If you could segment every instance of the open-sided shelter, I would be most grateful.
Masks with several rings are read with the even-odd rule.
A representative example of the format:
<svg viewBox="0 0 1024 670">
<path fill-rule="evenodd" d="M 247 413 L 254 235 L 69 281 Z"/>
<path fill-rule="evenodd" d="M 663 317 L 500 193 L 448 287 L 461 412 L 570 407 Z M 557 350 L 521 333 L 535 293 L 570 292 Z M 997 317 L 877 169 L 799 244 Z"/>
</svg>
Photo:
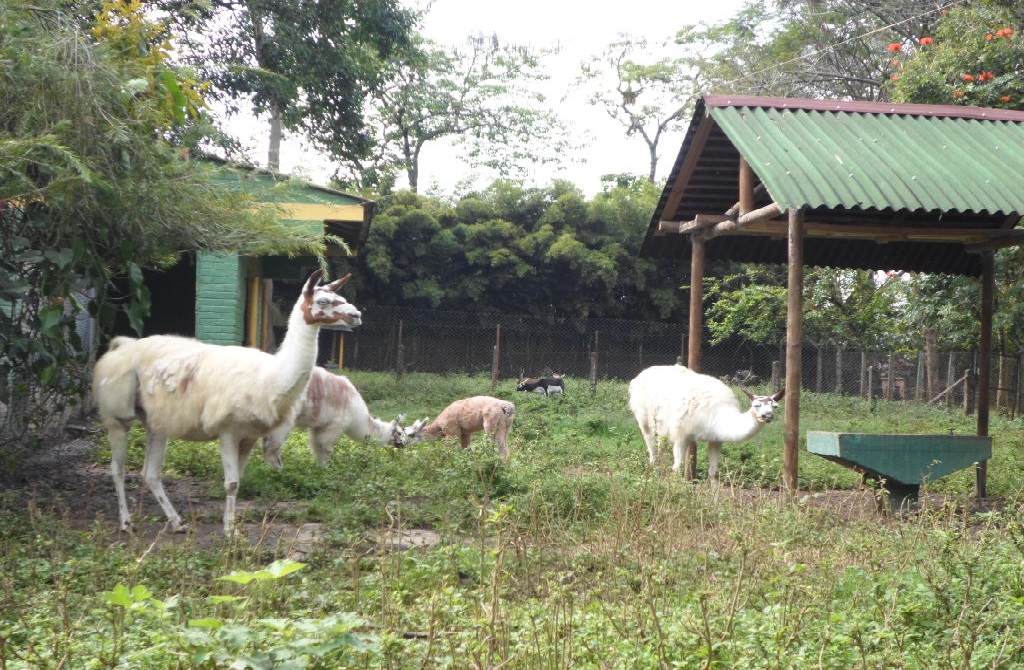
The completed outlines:
<svg viewBox="0 0 1024 670">
<path fill-rule="evenodd" d="M 804 265 L 871 270 L 903 270 L 979 277 L 982 309 L 977 435 L 988 436 L 995 250 L 1024 242 L 1024 231 L 1017 228 L 1024 206 L 1024 112 L 970 107 L 719 95 L 708 95 L 699 100 L 679 153 L 643 241 L 640 256 L 651 258 L 691 258 L 691 281 L 688 366 L 700 370 L 704 265 L 707 259 L 788 265 L 784 486 L 793 492 L 797 488 L 801 365 L 803 272 Z M 985 494 L 985 462 L 978 466 L 978 495 Z M 690 447 L 690 464 L 695 466 L 695 444 Z"/>
</svg>

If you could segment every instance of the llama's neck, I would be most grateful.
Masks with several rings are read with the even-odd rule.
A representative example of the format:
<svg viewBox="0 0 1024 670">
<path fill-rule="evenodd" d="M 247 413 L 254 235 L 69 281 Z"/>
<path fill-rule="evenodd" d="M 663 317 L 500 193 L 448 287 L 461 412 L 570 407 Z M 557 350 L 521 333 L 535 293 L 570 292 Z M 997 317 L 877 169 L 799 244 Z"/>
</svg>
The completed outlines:
<svg viewBox="0 0 1024 670">
<path fill-rule="evenodd" d="M 289 395 L 303 392 L 309 379 L 316 361 L 319 327 L 306 323 L 301 308 L 301 303 L 297 303 L 290 314 L 286 334 L 275 356 L 276 366 L 274 383 L 282 393 Z"/>
<path fill-rule="evenodd" d="M 369 438 L 380 444 L 389 444 L 392 440 L 392 422 L 388 422 L 372 416 L 368 416 L 366 424 Z"/>
<path fill-rule="evenodd" d="M 749 410 L 745 412 L 737 412 L 729 411 L 720 413 L 715 417 L 714 432 L 716 436 L 714 441 L 729 442 L 742 442 L 753 437 L 766 425 L 756 419 L 753 411 Z"/>
</svg>

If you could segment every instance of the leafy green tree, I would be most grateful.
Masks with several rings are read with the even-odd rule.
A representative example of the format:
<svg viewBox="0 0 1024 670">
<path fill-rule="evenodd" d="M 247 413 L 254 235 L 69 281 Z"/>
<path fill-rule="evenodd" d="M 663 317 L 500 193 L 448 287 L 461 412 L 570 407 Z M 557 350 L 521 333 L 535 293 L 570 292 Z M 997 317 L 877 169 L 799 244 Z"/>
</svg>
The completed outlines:
<svg viewBox="0 0 1024 670">
<path fill-rule="evenodd" d="M 358 266 L 352 284 L 361 302 L 442 309 L 487 311 L 561 317 L 680 318 L 679 285 L 684 278 L 682 267 L 661 268 L 636 256 L 659 191 L 644 178 L 609 189 L 588 203 L 577 188 L 566 182 L 555 182 L 548 188 L 527 189 L 502 180 L 453 204 L 404 191 L 386 198 L 377 214 L 365 255 L 352 261 Z"/>
<path fill-rule="evenodd" d="M 197 67 L 204 78 L 212 83 L 211 97 L 226 104 L 229 111 L 238 111 L 242 105 L 249 102 L 257 113 L 270 116 L 268 167 L 278 170 L 282 128 L 302 133 L 317 148 L 341 160 L 364 157 L 370 147 L 364 131 L 363 105 L 368 92 L 380 85 L 386 62 L 408 48 L 417 16 L 394 0 L 326 0 L 318 1 L 276 0 L 212 0 L 207 3 L 171 4 L 173 15 L 183 28 L 182 48 L 186 61 Z"/>
<path fill-rule="evenodd" d="M 468 39 L 463 50 L 449 50 L 422 39 L 415 48 L 390 60 L 383 74 L 385 82 L 369 99 L 367 131 L 375 146 L 368 160 L 353 160 L 338 174 L 344 187 L 382 187 L 386 192 L 395 181 L 396 172 L 405 175 L 410 191 L 419 191 L 421 158 L 425 147 L 442 140 L 452 140 L 464 150 L 469 163 L 491 168 L 503 177 L 522 177 L 528 165 L 552 160 L 566 153 L 564 126 L 547 105 L 544 96 L 530 86 L 547 78 L 540 68 L 539 55 L 524 47 L 500 43 L 496 38 L 477 37 Z"/>
<path fill-rule="evenodd" d="M 45 414 L 23 420 L 41 420 L 53 412 L 45 396 L 74 401 L 81 392 L 88 355 L 76 329 L 76 316 L 89 312 L 105 327 L 122 308 L 135 326 L 148 310 L 148 294 L 142 282 L 142 269 L 174 262 L 181 250 L 208 249 L 246 253 L 310 251 L 316 244 L 278 224 L 271 210 L 257 209 L 251 198 L 213 186 L 205 171 L 166 138 L 180 136 L 182 124 L 193 123 L 202 104 L 199 86 L 187 73 L 169 66 L 166 32 L 142 14 L 140 4 L 109 3 L 99 15 L 92 34 L 82 31 L 80 17 L 62 13 L 57 4 L 0 3 L 0 134 L 0 341 L 0 385 L 4 402 L 14 398 L 38 403 Z M 114 302 L 107 293 L 112 277 L 127 277 L 132 285 L 126 303 Z"/>
</svg>

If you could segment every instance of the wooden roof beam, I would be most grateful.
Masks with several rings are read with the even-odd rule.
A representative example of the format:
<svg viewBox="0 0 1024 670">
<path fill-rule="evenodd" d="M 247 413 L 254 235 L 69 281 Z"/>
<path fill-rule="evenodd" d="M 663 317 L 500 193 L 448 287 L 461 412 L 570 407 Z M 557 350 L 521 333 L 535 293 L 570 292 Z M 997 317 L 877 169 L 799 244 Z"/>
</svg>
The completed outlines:
<svg viewBox="0 0 1024 670">
<path fill-rule="evenodd" d="M 678 174 L 673 177 L 672 184 L 672 189 L 661 211 L 668 216 L 673 216 L 678 208 L 687 187 L 696 169 L 707 140 L 716 124 L 706 111 L 704 116 L 700 121 L 687 152 Z"/>
<path fill-rule="evenodd" d="M 869 239 L 882 243 L 906 241 L 910 242 L 961 243 L 969 246 L 967 250 L 980 252 L 1024 243 L 1024 230 L 1019 229 L 937 228 L 897 228 L 881 225 L 843 225 L 806 222 L 804 234 L 809 237 L 845 239 Z M 707 231 L 708 236 L 736 234 L 768 236 L 785 238 L 788 230 L 786 222 L 763 216 L 756 220 L 744 222 L 742 216 L 736 225 L 729 222 L 716 225 Z M 750 214 L 758 213 L 770 208 L 762 208 Z"/>
</svg>

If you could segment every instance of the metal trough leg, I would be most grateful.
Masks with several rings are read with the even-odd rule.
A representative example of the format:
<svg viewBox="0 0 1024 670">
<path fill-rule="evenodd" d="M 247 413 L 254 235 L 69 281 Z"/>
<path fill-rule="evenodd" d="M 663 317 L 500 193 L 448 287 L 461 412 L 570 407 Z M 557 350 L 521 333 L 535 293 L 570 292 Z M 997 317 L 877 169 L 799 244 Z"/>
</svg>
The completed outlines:
<svg viewBox="0 0 1024 670">
<path fill-rule="evenodd" d="M 920 484 L 909 484 L 887 479 L 877 480 L 887 502 L 880 498 L 878 502 L 879 511 L 883 512 L 902 513 L 912 510 L 918 504 L 920 489 Z"/>
</svg>

